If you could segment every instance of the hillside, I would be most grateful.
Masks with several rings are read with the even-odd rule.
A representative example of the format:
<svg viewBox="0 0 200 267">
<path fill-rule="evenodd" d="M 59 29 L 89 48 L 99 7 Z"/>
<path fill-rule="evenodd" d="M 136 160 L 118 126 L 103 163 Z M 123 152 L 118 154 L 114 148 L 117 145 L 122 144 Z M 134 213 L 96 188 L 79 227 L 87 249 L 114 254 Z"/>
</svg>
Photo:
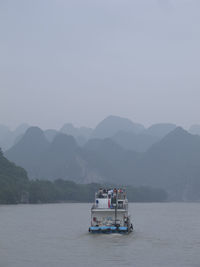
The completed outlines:
<svg viewBox="0 0 200 267">
<path fill-rule="evenodd" d="M 60 128 L 60 133 L 62 133 L 73 136 L 78 144 L 82 146 L 85 144 L 90 137 L 93 131 L 93 129 L 87 127 L 83 127 L 77 128 L 79 127 L 74 127 L 74 125 L 70 123 L 65 123 L 61 129 Z"/>
<path fill-rule="evenodd" d="M 104 179 L 99 175 L 97 170 L 93 170 L 92 166 L 89 167 L 87 162 L 82 155 L 81 149 L 77 144 L 74 137 L 64 134 L 58 133 L 54 138 L 52 142 L 48 142 L 45 136 L 43 131 L 37 127 L 30 127 L 27 131 L 17 144 L 12 147 L 12 148 L 5 152 L 6 157 L 10 160 L 21 166 L 26 169 L 30 178 L 35 179 L 46 179 L 53 180 L 61 178 L 66 180 L 70 179 L 79 182 L 83 183 L 96 182 L 100 182 Z"/>
<path fill-rule="evenodd" d="M 138 123 L 134 123 L 130 120 L 129 119 L 116 116 L 109 116 L 107 117 L 97 125 L 93 132 L 91 137 L 94 138 L 100 138 L 102 139 L 111 137 L 117 133 L 117 132 L 121 131 L 137 133 L 141 132 L 144 130 L 144 126 Z"/>
<path fill-rule="evenodd" d="M 148 150 L 151 146 L 160 140 L 160 138 L 156 136 L 151 135 L 144 132 L 136 134 L 134 133 L 121 131 L 112 136 L 112 140 L 118 144 L 122 147 L 127 150 L 131 150 L 139 152 L 144 152 Z"/>
<path fill-rule="evenodd" d="M 38 172 L 38 164 L 40 164 L 40 159 L 42 155 L 49 145 L 49 143 L 45 137 L 44 133 L 43 132 L 40 128 L 36 127 L 30 127 L 19 141 L 19 142 L 12 147 L 12 148 L 5 152 L 5 156 L 11 161 L 15 162 L 17 165 L 21 166 L 27 170 L 28 174 L 30 177 L 34 177 L 35 173 Z"/>
<path fill-rule="evenodd" d="M 16 142 L 16 141 L 20 139 L 20 138 L 25 132 L 29 127 L 27 123 L 26 125 L 25 123 L 20 125 L 13 131 L 11 131 L 8 127 L 4 125 L 0 125 L 0 146 L 2 149 L 4 151 L 12 147 Z"/>
<path fill-rule="evenodd" d="M 194 134 L 199 135 L 200 135 L 200 125 L 195 124 L 197 125 L 192 125 L 189 129 L 189 131 L 190 133 L 196 135 Z"/>
<path fill-rule="evenodd" d="M 177 126 L 175 124 L 167 123 L 157 123 L 159 124 L 154 124 L 145 130 L 145 132 L 146 134 L 160 138 L 162 138 L 171 132 L 176 129 Z"/>
<path fill-rule="evenodd" d="M 170 133 L 159 142 L 155 144 L 144 154 L 139 163 L 136 171 L 138 179 L 138 184 L 142 184 L 160 187 L 167 189 L 171 193 L 171 197 L 175 199 L 180 199 L 185 200 L 189 199 L 193 200 L 200 199 L 199 189 L 200 181 L 199 179 L 200 175 L 200 137 L 190 134 L 186 131 L 179 127 Z"/>
<path fill-rule="evenodd" d="M 64 134 L 57 134 L 51 143 L 47 141 L 44 134 L 40 128 L 30 127 L 18 143 L 5 153 L 6 157 L 26 169 L 30 178 L 35 179 L 45 179 L 54 180 L 59 179 L 72 180 L 79 183 L 102 182 L 108 181 L 114 183 L 121 181 L 121 177 L 131 173 L 135 161 L 139 154 L 133 151 L 127 151 L 110 139 L 92 139 L 88 141 L 84 147 L 79 147 L 74 138 L 74 137 Z"/>
<path fill-rule="evenodd" d="M 0 204 L 34 203 L 51 203 L 75 201 L 78 202 L 93 202 L 95 193 L 100 187 L 104 187 L 106 185 L 94 183 L 86 184 L 78 184 L 74 182 L 60 179 L 54 181 L 44 180 L 28 180 L 25 170 L 17 166 L 9 161 L 4 157 L 2 152 L 0 150 Z M 147 187 L 137 187 L 128 186 L 127 190 L 129 201 L 139 202 L 166 201 L 167 199 L 167 194 L 164 190 Z M 54 142 L 60 142 L 59 139 Z M 117 187 L 114 184 L 113 187 Z M 65 143 L 67 140 L 65 138 Z"/>
<path fill-rule="evenodd" d="M 25 170 L 20 167 L 18 167 L 13 163 L 9 162 L 3 155 L 3 154 L 0 149 L 0 203 L 8 204 L 11 203 L 19 203 L 24 192 L 26 192 L 28 187 L 28 178 L 26 173 Z"/>
<path fill-rule="evenodd" d="M 140 153 L 131 149 L 128 143 L 137 134 L 124 134 L 124 136 L 131 135 L 130 139 L 123 138 L 123 145 L 111 138 L 99 139 L 91 139 L 83 146 L 79 146 L 74 137 L 64 134 L 57 134 L 54 138 L 52 142 L 48 142 L 42 130 L 38 128 L 30 127 L 20 141 L 9 150 L 5 154 L 7 158 L 26 169 L 30 178 L 34 179 L 53 180 L 59 179 L 68 180 L 72 180 L 78 183 L 115 183 L 131 184 L 137 186 L 146 186 L 162 188 L 168 191 L 169 195 L 172 200 L 200 200 L 200 187 L 199 183 L 200 171 L 200 137 L 196 135 L 191 134 L 179 127 L 172 131 L 162 138 L 149 139 L 155 143 L 148 145 L 143 141 L 146 151 Z M 141 144 L 135 142 L 133 148 L 138 148 Z M 140 132 L 139 136 L 145 135 L 146 139 L 146 134 Z"/>
</svg>

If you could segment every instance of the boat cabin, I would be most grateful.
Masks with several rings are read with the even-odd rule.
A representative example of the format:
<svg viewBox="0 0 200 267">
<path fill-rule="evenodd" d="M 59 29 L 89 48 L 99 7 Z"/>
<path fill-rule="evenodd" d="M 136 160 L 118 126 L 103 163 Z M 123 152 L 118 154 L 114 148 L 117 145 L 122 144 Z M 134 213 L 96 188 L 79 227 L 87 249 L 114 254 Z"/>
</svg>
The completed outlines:
<svg viewBox="0 0 200 267">
<path fill-rule="evenodd" d="M 129 227 L 130 222 L 129 222 L 128 207 L 128 201 L 126 197 L 126 193 L 125 190 L 121 189 L 102 189 L 100 188 L 98 192 L 95 195 L 95 202 L 91 210 L 91 226 L 94 227 Z"/>
</svg>

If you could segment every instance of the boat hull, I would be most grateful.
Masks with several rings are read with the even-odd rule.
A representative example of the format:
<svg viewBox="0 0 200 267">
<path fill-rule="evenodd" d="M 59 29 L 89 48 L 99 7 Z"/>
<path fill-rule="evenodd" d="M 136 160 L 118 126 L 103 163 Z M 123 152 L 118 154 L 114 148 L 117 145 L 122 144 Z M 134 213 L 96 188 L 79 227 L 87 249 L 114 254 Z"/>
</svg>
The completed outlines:
<svg viewBox="0 0 200 267">
<path fill-rule="evenodd" d="M 107 226 L 94 226 L 96 227 L 91 226 L 90 228 L 89 226 L 89 232 L 95 234 L 110 234 L 114 233 L 127 234 L 133 231 L 133 229 L 131 228 L 123 227 Z"/>
</svg>

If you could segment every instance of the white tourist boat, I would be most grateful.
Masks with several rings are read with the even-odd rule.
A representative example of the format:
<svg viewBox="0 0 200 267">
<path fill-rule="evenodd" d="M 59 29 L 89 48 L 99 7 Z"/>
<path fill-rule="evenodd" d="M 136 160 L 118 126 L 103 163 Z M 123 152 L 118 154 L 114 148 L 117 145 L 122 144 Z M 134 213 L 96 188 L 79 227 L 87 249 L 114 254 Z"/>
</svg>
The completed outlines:
<svg viewBox="0 0 200 267">
<path fill-rule="evenodd" d="M 125 190 L 119 189 L 100 189 L 95 195 L 95 202 L 91 209 L 91 225 L 89 228 L 89 233 L 129 233 L 133 231 L 133 228 L 128 210 L 128 202 Z"/>
</svg>

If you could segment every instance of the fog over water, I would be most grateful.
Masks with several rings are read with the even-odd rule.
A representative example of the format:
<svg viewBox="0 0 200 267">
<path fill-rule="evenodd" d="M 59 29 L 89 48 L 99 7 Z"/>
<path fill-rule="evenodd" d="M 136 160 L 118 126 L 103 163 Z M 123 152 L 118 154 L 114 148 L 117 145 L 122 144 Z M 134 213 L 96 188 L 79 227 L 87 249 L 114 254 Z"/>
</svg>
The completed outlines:
<svg viewBox="0 0 200 267">
<path fill-rule="evenodd" d="M 93 127 L 106 116 L 112 114 L 127 117 L 146 126 L 159 122 L 170 122 L 187 127 L 194 123 L 200 123 L 199 112 L 200 83 L 199 74 L 200 55 L 199 51 L 200 41 L 200 2 L 196 0 L 142 0 L 131 1 L 127 0 L 91 1 L 71 0 L 67 1 L 39 0 L 33 1 L 19 0 L 3 1 L 0 5 L 0 122 L 14 127 L 23 122 L 46 128 L 58 128 L 66 122 L 72 122 L 79 126 L 83 125 Z"/>
</svg>

